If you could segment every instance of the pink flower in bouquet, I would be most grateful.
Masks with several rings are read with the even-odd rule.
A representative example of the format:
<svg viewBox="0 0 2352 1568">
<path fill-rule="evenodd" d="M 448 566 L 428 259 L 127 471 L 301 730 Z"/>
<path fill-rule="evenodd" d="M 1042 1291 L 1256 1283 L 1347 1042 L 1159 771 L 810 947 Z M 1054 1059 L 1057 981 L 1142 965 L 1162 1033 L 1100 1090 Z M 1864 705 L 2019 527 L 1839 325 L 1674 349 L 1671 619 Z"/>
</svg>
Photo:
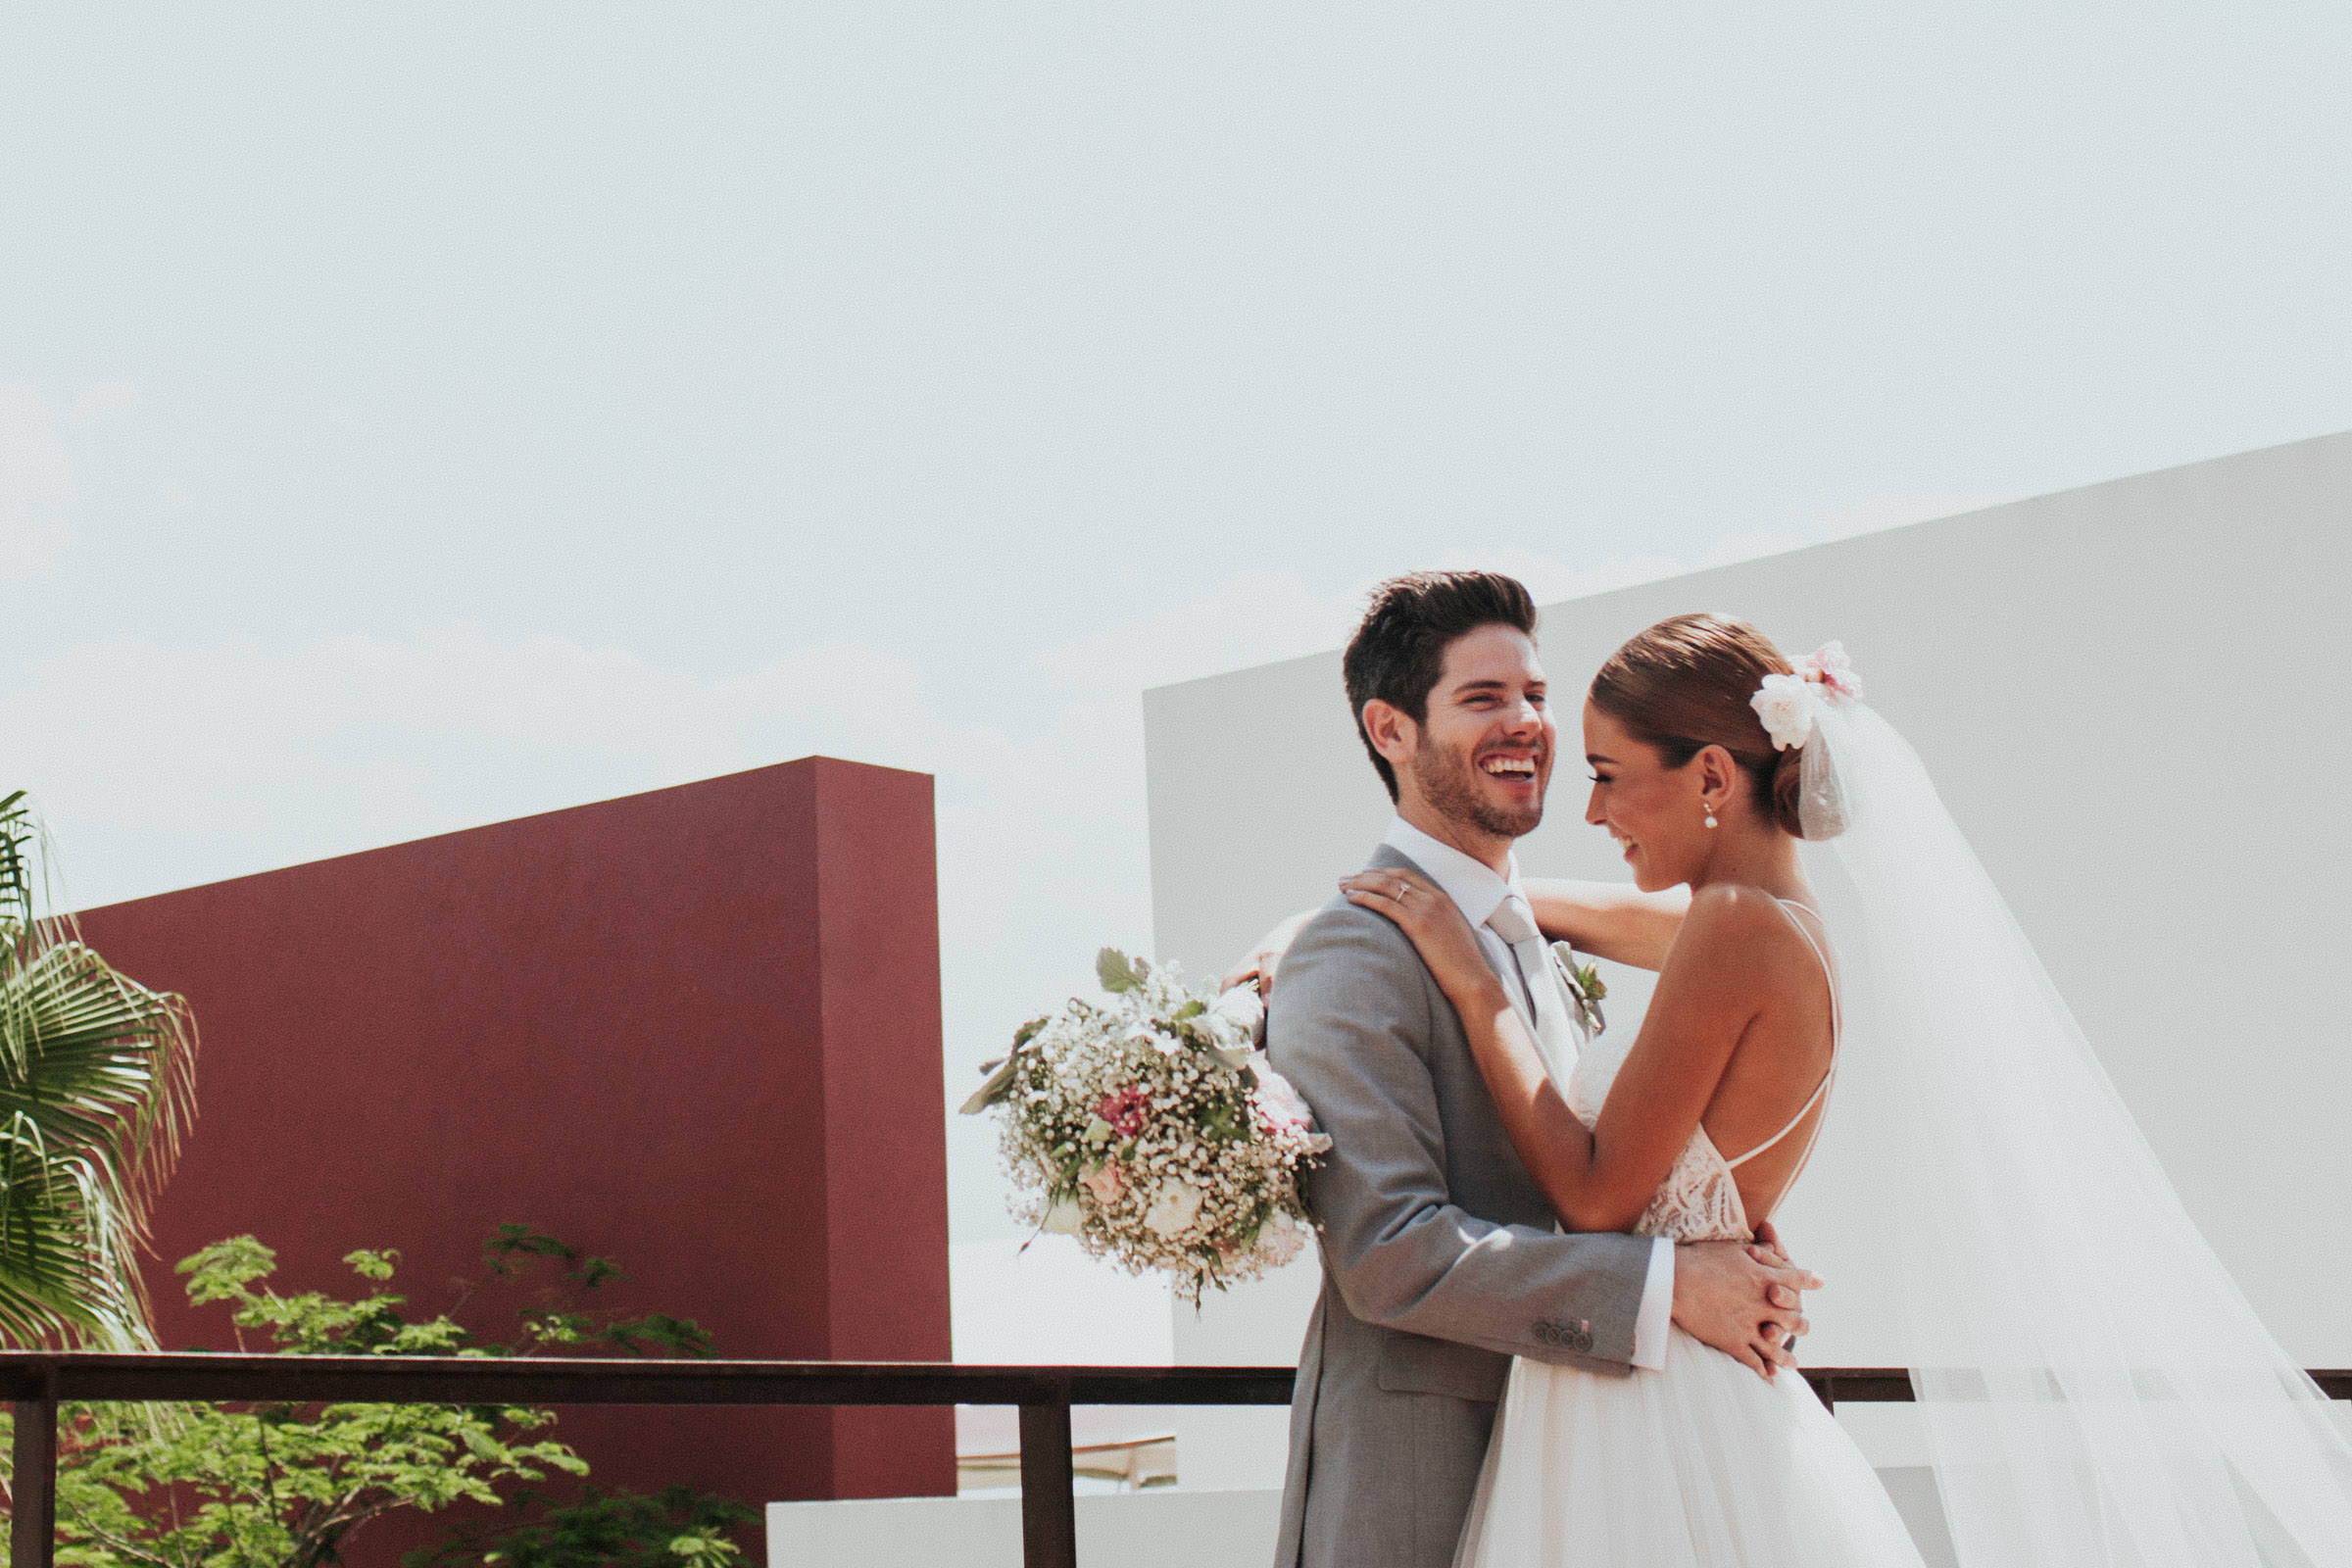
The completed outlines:
<svg viewBox="0 0 2352 1568">
<path fill-rule="evenodd" d="M 1096 1169 L 1082 1178 L 1083 1184 L 1099 1204 L 1107 1206 L 1115 1201 L 1126 1190 L 1123 1175 L 1116 1160 L 1106 1160 Z"/>
<path fill-rule="evenodd" d="M 1275 1267 L 1285 1266 L 1297 1257 L 1303 1249 L 1306 1231 L 1287 1214 L 1277 1213 L 1268 1220 L 1256 1243 L 1257 1250 L 1269 1264 Z"/>
<path fill-rule="evenodd" d="M 1305 1129 L 1312 1125 L 1312 1112 L 1291 1084 L 1271 1067 L 1266 1053 L 1252 1053 L 1250 1064 L 1257 1083 L 1250 1098 L 1258 1110 L 1277 1126 L 1288 1126 Z"/>
<path fill-rule="evenodd" d="M 1105 1096 L 1095 1105 L 1095 1111 L 1120 1138 L 1131 1138 L 1142 1132 L 1152 1098 L 1142 1089 L 1133 1085 Z"/>
</svg>

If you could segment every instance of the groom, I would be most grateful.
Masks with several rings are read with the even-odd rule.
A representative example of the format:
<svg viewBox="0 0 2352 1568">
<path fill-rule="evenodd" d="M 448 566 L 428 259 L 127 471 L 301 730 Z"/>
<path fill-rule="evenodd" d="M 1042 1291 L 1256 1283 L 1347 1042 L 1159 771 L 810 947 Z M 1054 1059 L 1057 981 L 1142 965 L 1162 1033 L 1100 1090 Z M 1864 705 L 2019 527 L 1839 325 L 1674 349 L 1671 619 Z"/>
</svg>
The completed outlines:
<svg viewBox="0 0 2352 1568">
<path fill-rule="evenodd" d="M 1772 1266 L 1736 1242 L 1687 1246 L 1618 1234 L 1563 1235 L 1506 1137 L 1451 1006 L 1403 933 L 1377 913 L 1335 900 L 1302 925 L 1282 958 L 1267 1020 L 1270 1059 L 1303 1096 L 1335 1145 L 1305 1192 L 1320 1228 L 1324 1283 L 1299 1354 L 1277 1568 L 1448 1568 L 1514 1354 L 1620 1374 L 1662 1365 L 1669 1323 L 1726 1350 L 1757 1341 L 1801 1331 L 1802 1271 Z M 1483 572 L 1417 573 L 1382 584 L 1346 652 L 1343 672 L 1360 735 L 1397 809 L 1372 867 L 1417 867 L 1458 904 L 1547 1048 L 1560 1047 L 1568 1001 L 1519 894 L 1511 843 L 1538 826 L 1558 739 L 1535 647 L 1533 603 L 1515 579 Z"/>
</svg>

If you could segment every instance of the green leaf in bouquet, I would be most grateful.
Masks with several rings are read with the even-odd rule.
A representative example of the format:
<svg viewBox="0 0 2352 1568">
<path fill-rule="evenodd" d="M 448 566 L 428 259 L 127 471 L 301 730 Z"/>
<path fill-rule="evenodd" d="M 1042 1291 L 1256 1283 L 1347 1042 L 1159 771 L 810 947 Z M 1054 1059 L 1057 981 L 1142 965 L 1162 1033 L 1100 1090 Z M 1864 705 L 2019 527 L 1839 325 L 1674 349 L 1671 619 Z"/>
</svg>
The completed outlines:
<svg viewBox="0 0 2352 1568">
<path fill-rule="evenodd" d="M 1098 1147 L 1106 1142 L 1113 1134 L 1114 1130 L 1110 1124 L 1099 1115 L 1091 1118 L 1081 1134 L 1082 1140 L 1088 1145 Z"/>
<path fill-rule="evenodd" d="M 1180 1022 L 1188 1021 L 1203 1015 L 1207 1010 L 1207 1004 L 1197 997 L 1183 1004 L 1173 1014 L 1174 1020 Z"/>
<path fill-rule="evenodd" d="M 959 1107 L 959 1114 L 975 1114 L 1002 1100 L 1013 1086 L 1024 1051 L 1050 1021 L 1050 1017 L 1042 1015 L 1026 1022 L 1016 1030 L 1011 1050 L 1005 1057 L 983 1063 L 980 1070 L 987 1075 L 981 1085 Z"/>
<path fill-rule="evenodd" d="M 1140 957 L 1132 958 L 1118 950 L 1105 947 L 1099 952 L 1096 971 L 1102 989 L 1113 994 L 1122 994 L 1141 986 L 1150 972 L 1150 964 Z"/>
<path fill-rule="evenodd" d="M 1011 1089 L 1018 1070 L 1018 1054 L 983 1066 L 988 1075 L 983 1082 L 959 1107 L 959 1114 L 976 1114 L 1003 1099 Z"/>
<path fill-rule="evenodd" d="M 1247 1118 L 1240 1114 L 1239 1107 L 1230 1101 L 1212 1102 L 1196 1116 L 1196 1125 L 1204 1139 L 1220 1142 L 1243 1142 L 1249 1140 L 1250 1132 Z"/>
</svg>

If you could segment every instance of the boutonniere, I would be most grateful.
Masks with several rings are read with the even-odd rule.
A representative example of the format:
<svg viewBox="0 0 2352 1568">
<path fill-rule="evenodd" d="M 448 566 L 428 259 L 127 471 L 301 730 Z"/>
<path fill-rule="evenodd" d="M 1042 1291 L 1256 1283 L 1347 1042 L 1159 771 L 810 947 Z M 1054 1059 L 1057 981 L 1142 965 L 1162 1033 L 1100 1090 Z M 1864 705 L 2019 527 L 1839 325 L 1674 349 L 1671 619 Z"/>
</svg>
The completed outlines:
<svg viewBox="0 0 2352 1568">
<path fill-rule="evenodd" d="M 1585 1043 L 1589 1043 L 1605 1031 L 1605 1018 L 1601 1004 L 1607 994 L 1606 986 L 1599 976 L 1596 964 L 1589 960 L 1581 963 L 1571 945 L 1562 941 L 1551 944 L 1550 951 L 1569 997 L 1573 1021 Z"/>
</svg>

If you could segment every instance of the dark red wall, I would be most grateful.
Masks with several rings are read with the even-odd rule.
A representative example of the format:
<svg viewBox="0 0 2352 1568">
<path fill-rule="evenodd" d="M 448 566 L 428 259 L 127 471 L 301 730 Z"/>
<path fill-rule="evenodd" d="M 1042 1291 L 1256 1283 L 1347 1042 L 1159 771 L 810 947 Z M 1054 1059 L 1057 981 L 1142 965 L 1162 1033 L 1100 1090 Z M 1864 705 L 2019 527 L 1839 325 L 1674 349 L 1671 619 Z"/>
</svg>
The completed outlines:
<svg viewBox="0 0 2352 1568">
<path fill-rule="evenodd" d="M 211 1240 L 251 1231 L 279 1252 L 278 1288 L 354 1292 L 342 1255 L 361 1247 L 401 1250 L 399 1287 L 423 1310 L 447 1306 L 456 1280 L 481 1277 L 480 1241 L 500 1221 L 524 1221 L 625 1267 L 613 1303 L 695 1317 L 728 1356 L 944 1360 L 951 1358 L 934 819 L 929 776 L 817 758 L 90 910 L 80 916 L 84 937 L 127 975 L 186 995 L 201 1028 L 196 1123 L 157 1212 L 149 1282 L 165 1348 L 228 1348 L 222 1309 L 190 1309 L 170 1264 Z M 654 1409 L 564 1411 L 561 1428 L 606 1487 L 690 1483 L 751 1500 L 954 1493 L 952 1410 L 741 1411 Z"/>
</svg>

